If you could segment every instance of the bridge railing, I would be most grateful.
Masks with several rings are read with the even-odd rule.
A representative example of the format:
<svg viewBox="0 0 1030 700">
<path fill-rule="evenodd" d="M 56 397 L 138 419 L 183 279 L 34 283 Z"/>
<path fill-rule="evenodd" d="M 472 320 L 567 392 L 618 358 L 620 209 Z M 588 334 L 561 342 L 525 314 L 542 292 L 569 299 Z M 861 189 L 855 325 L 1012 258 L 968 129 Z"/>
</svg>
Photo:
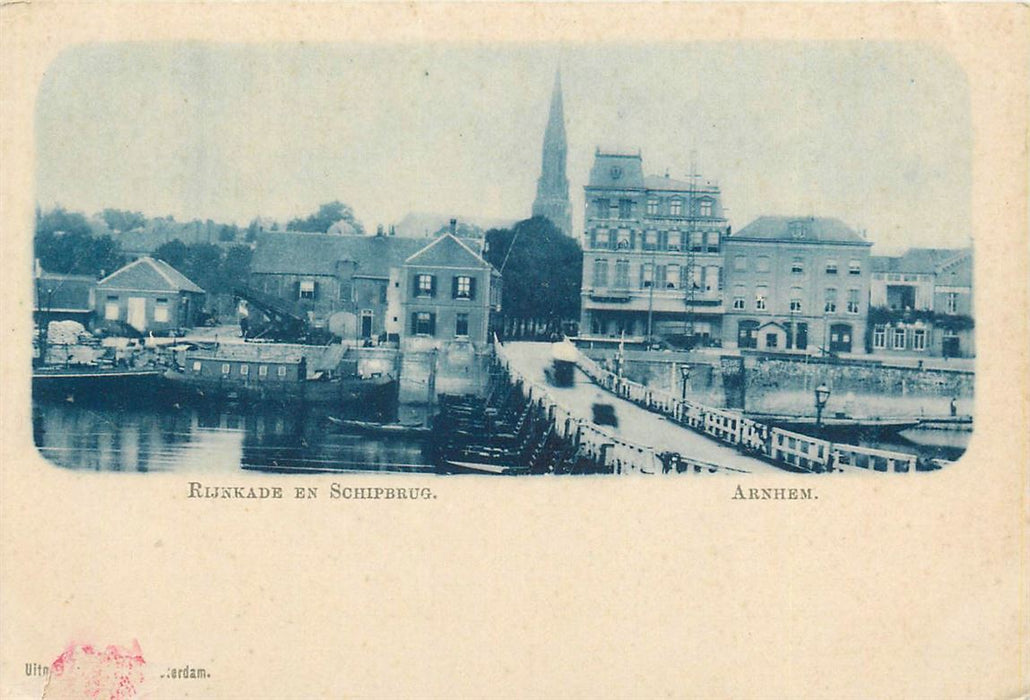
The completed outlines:
<svg viewBox="0 0 1030 700">
<path fill-rule="evenodd" d="M 603 465 L 614 474 L 659 474 L 673 472 L 696 472 L 744 471 L 670 452 L 658 452 L 654 448 L 624 440 L 610 431 L 574 414 L 552 398 L 546 387 L 524 373 L 512 362 L 508 349 L 495 339 L 494 344 L 496 361 L 510 376 L 514 384 L 521 387 L 524 397 L 533 402 L 546 413 L 560 436 L 576 445 L 580 454 L 590 460 Z M 629 383 L 622 390 L 641 397 L 640 390 Z M 608 378 L 609 384 L 606 388 L 616 391 L 612 378 Z"/>
<path fill-rule="evenodd" d="M 614 374 L 580 352 L 579 367 L 597 384 L 621 397 L 669 417 L 675 421 L 724 443 L 736 446 L 743 451 L 764 457 L 774 462 L 809 471 L 835 471 L 847 468 L 858 468 L 886 472 L 915 473 L 919 459 L 911 454 L 837 443 L 769 426 L 735 412 L 706 406 L 659 389 L 652 389 Z"/>
</svg>

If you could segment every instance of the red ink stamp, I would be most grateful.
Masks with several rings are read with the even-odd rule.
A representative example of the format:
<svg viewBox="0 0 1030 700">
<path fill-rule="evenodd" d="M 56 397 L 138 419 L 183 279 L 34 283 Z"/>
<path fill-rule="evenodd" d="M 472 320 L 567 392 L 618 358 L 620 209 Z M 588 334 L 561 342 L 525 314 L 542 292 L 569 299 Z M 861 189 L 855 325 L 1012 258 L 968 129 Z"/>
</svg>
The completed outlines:
<svg viewBox="0 0 1030 700">
<path fill-rule="evenodd" d="M 111 645 L 102 649 L 89 645 L 72 644 L 52 663 L 42 700 L 125 700 L 135 697 L 139 686 L 143 680 L 143 668 L 145 664 L 138 641 L 134 640 L 131 649 Z"/>
</svg>

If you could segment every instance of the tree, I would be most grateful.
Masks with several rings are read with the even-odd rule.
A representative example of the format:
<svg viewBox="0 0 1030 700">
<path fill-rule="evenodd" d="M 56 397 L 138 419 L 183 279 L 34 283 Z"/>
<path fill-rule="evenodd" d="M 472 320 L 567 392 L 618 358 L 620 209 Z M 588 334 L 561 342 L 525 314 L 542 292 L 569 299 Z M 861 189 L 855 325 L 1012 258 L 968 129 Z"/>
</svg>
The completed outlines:
<svg viewBox="0 0 1030 700">
<path fill-rule="evenodd" d="M 247 285 L 250 271 L 250 265 L 253 252 L 249 246 L 243 245 L 235 245 L 224 251 L 220 276 L 228 291 Z"/>
<path fill-rule="evenodd" d="M 220 242 L 230 242 L 235 241 L 238 233 L 238 228 L 235 224 L 229 225 L 224 224 L 219 228 L 218 238 Z"/>
<path fill-rule="evenodd" d="M 334 201 L 320 206 L 317 212 L 303 219 L 297 218 L 290 221 L 285 230 L 292 231 L 326 233 L 332 225 L 340 221 L 344 221 L 353 227 L 356 233 L 365 234 L 364 226 L 356 219 L 353 209 L 349 206 L 339 201 Z"/>
<path fill-rule="evenodd" d="M 111 231 L 122 232 L 144 227 L 147 222 L 146 217 L 140 212 L 125 211 L 111 208 L 106 208 L 101 213 L 101 217 Z"/>
<path fill-rule="evenodd" d="M 532 332 L 544 326 L 548 333 L 559 331 L 562 322 L 578 320 L 579 313 L 582 266 L 582 252 L 575 241 L 561 232 L 547 218 L 535 217 L 518 223 L 511 229 L 492 229 L 486 233 L 487 250 L 486 259 L 502 272 L 502 306 L 507 328 L 517 327 L 516 333 Z"/>
<path fill-rule="evenodd" d="M 60 206 L 45 213 L 37 211 L 36 231 L 34 239 L 35 254 L 44 270 L 57 273 L 88 275 L 99 275 L 112 272 L 125 263 L 120 247 L 109 235 L 93 236 L 91 228 L 85 216 L 77 212 L 68 212 Z"/>
<path fill-rule="evenodd" d="M 156 249 L 152 255 L 156 258 L 162 260 L 178 270 L 182 272 L 189 254 L 189 248 L 184 242 L 178 239 L 174 239 L 163 244 Z"/>
</svg>

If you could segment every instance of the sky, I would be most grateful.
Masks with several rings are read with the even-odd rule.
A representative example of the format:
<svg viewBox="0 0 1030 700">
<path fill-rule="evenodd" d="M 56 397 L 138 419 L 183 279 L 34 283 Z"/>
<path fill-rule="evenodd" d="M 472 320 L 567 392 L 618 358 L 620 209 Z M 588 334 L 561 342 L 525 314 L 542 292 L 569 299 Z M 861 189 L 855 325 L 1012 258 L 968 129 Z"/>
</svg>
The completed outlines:
<svg viewBox="0 0 1030 700">
<path fill-rule="evenodd" d="M 762 214 L 832 216 L 865 231 L 879 253 L 919 246 L 969 246 L 971 229 L 971 120 L 968 89 L 963 71 L 947 56 L 921 44 L 852 42 L 733 42 L 638 45 L 271 44 L 133 43 L 80 46 L 61 54 L 44 76 L 36 106 L 37 200 L 44 209 L 56 205 L 89 213 L 112 207 L 186 220 L 197 218 L 245 224 L 258 215 L 284 220 L 314 212 L 321 203 L 339 199 L 351 205 L 368 230 L 398 221 L 409 211 L 516 219 L 529 217 L 540 168 L 542 141 L 556 68 L 561 66 L 575 230 L 581 231 L 584 187 L 596 148 L 642 153 L 645 172 L 687 179 L 693 151 L 701 177 L 719 183 L 730 223 L 737 230 Z"/>
</svg>

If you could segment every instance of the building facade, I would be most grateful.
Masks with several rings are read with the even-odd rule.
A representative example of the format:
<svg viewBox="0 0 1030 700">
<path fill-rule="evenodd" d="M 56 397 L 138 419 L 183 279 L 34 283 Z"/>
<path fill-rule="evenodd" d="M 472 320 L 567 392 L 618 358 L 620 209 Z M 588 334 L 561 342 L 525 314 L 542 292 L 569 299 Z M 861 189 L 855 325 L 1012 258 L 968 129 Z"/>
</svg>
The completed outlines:
<svg viewBox="0 0 1030 700">
<path fill-rule="evenodd" d="M 390 311 L 391 271 L 401 265 L 405 259 L 427 244 L 425 240 L 385 235 L 368 236 L 364 235 L 337 236 L 317 233 L 273 232 L 259 235 L 251 265 L 251 285 L 258 291 L 272 296 L 283 302 L 297 315 L 307 317 L 315 327 L 326 327 L 349 339 L 360 338 L 369 339 L 400 334 L 400 325 L 390 321 L 397 314 Z"/>
<path fill-rule="evenodd" d="M 547 218 L 566 235 L 573 236 L 570 198 L 569 197 L 569 184 L 566 174 L 567 146 L 564 119 L 560 72 L 556 73 L 548 120 L 543 143 L 541 174 L 538 180 L 536 197 L 532 207 L 532 215 Z"/>
<path fill-rule="evenodd" d="M 718 185 L 708 182 L 684 182 L 665 176 L 644 176 L 641 154 L 605 153 L 597 150 L 585 193 L 586 205 L 583 239 L 583 262 L 580 337 L 592 339 L 623 339 L 640 342 L 649 337 L 662 337 L 678 345 L 715 345 L 722 339 L 723 287 L 722 241 L 728 230 Z"/>
<path fill-rule="evenodd" d="M 909 250 L 900 256 L 874 256 L 870 296 L 870 331 L 868 341 L 869 350 L 877 354 L 923 357 L 971 357 L 975 355 L 973 324 L 972 253 L 971 249 L 940 249 L 918 248 Z"/>
<path fill-rule="evenodd" d="M 165 332 L 194 326 L 201 311 L 205 292 L 201 288 L 165 262 L 149 257 L 142 257 L 116 271 L 96 283 L 95 299 L 98 324 L 124 323 L 140 332 Z"/>
<path fill-rule="evenodd" d="M 723 324 L 723 346 L 757 350 L 844 353 L 865 353 L 864 341 L 869 304 L 871 243 L 837 219 L 812 217 L 798 218 L 765 216 L 724 239 L 726 312 Z"/>
<path fill-rule="evenodd" d="M 401 291 L 400 316 L 405 324 L 402 334 L 403 347 L 415 349 L 426 349 L 456 343 L 468 343 L 477 349 L 487 346 L 501 303 L 501 275 L 469 245 L 450 233 L 436 239 L 405 260 L 399 271 L 397 282 Z"/>
</svg>

